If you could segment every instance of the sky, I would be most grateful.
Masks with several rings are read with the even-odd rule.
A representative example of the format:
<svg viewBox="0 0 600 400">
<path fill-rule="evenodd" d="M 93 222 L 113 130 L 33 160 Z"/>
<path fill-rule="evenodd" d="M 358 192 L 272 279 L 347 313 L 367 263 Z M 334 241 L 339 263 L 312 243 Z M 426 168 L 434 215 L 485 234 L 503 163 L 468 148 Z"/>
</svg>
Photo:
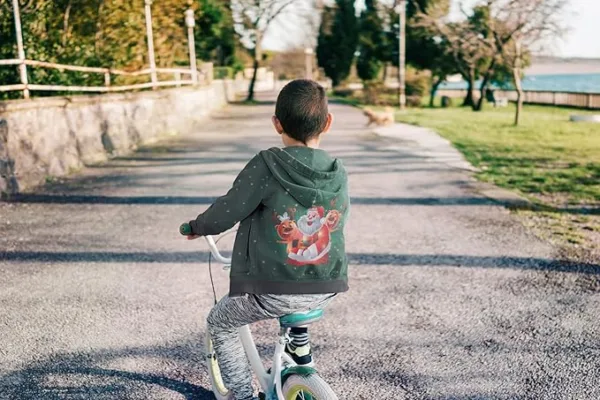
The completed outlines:
<svg viewBox="0 0 600 400">
<path fill-rule="evenodd" d="M 600 0 L 569 0 L 568 9 L 564 18 L 566 24 L 570 29 L 564 38 L 557 40 L 551 55 L 566 57 L 600 58 Z M 282 50 L 288 47 L 302 46 L 306 44 L 305 35 L 293 22 L 294 18 L 290 16 L 285 16 L 267 32 L 263 45 L 266 49 Z M 459 1 L 453 0 L 454 13 L 457 14 Z M 472 4 L 477 0 L 464 0 L 465 5 Z M 362 3 L 362 0 L 357 0 L 357 3 Z"/>
</svg>

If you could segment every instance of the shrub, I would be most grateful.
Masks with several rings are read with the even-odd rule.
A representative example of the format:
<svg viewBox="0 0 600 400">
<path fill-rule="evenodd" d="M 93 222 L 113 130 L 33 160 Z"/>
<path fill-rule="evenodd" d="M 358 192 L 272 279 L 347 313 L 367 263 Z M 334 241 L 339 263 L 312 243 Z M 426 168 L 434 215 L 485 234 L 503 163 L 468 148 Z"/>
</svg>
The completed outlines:
<svg viewBox="0 0 600 400">
<path fill-rule="evenodd" d="M 406 96 L 413 96 L 415 95 L 420 96 L 425 96 L 429 94 L 430 88 L 430 79 L 428 75 L 424 72 L 416 70 L 412 68 L 408 68 L 406 75 Z"/>
<path fill-rule="evenodd" d="M 383 82 L 377 81 L 368 81 L 370 82 L 365 82 L 363 92 L 363 102 L 367 104 L 374 105 L 384 105 L 384 99 L 382 95 L 384 92 L 384 86 Z"/>
<path fill-rule="evenodd" d="M 214 67 L 213 69 L 214 79 L 233 79 L 234 77 L 234 69 L 230 67 Z"/>
<path fill-rule="evenodd" d="M 354 90 L 353 89 L 345 88 L 339 88 L 339 87 L 333 89 L 333 94 L 334 96 L 345 97 L 349 97 L 353 95 L 354 94 Z"/>
</svg>

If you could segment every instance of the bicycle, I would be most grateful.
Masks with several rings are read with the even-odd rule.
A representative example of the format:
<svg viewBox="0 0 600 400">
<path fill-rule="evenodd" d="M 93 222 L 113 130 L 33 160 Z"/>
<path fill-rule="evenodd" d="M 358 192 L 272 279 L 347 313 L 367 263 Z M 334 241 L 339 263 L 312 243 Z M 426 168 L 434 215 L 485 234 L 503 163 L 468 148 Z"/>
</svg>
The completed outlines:
<svg viewBox="0 0 600 400">
<path fill-rule="evenodd" d="M 313 310 L 308 312 L 290 314 L 279 318 L 280 330 L 272 361 L 272 369 L 266 370 L 262 362 L 248 325 L 241 327 L 239 331 L 242 344 L 250 363 L 252 369 L 259 382 L 262 391 L 260 399 L 269 400 L 338 400 L 337 396 L 325 381 L 321 378 L 313 367 L 296 365 L 292 358 L 284 351 L 286 345 L 289 341 L 289 330 L 293 327 L 306 326 L 321 319 L 323 315 L 323 310 Z M 222 379 L 217 359 L 213 349 L 212 342 L 207 331 L 205 340 L 207 365 L 214 395 L 217 400 L 233 400 L 233 395 L 225 386 Z M 221 255 L 212 236 L 204 236 L 212 256 L 227 269 L 231 263 L 231 259 Z M 185 223 L 180 226 L 180 233 L 185 236 L 192 234 L 189 224 Z"/>
</svg>

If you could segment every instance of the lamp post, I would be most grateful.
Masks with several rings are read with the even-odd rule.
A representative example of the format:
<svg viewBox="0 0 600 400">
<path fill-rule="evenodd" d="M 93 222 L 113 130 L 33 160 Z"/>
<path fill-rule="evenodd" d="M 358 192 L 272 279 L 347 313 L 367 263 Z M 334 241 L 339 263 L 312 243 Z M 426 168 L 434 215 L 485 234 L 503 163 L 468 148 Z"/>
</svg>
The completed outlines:
<svg viewBox="0 0 600 400">
<path fill-rule="evenodd" d="M 18 57 L 20 62 L 19 67 L 21 83 L 25 86 L 23 93 L 24 98 L 27 99 L 29 98 L 29 90 L 27 87 L 28 83 L 27 68 L 25 62 L 25 55 L 23 42 L 21 22 L 20 15 L 19 4 L 18 0 L 13 0 L 13 9 L 15 25 L 16 41 L 17 39 Z"/>
<path fill-rule="evenodd" d="M 406 0 L 399 0 L 395 10 L 399 16 L 399 51 L 398 84 L 398 101 L 399 107 L 402 111 L 406 106 L 405 83 L 405 66 L 406 54 L 405 37 L 406 15 Z"/>
<path fill-rule="evenodd" d="M 306 79 L 313 79 L 313 71 L 312 56 L 314 52 L 312 48 L 308 47 L 305 50 L 305 71 Z"/>
<path fill-rule="evenodd" d="M 157 78 L 156 67 L 153 38 L 152 25 L 151 6 L 153 0 L 145 0 L 145 14 L 147 35 L 147 39 L 149 59 L 151 78 L 153 90 L 156 90 L 156 84 L 158 80 Z"/>
<path fill-rule="evenodd" d="M 196 62 L 194 31 L 195 22 L 194 13 L 193 9 L 188 9 L 185 13 L 185 20 L 188 32 L 188 39 L 189 51 L 190 63 L 191 75 L 194 85 L 198 84 L 198 74 Z"/>
</svg>

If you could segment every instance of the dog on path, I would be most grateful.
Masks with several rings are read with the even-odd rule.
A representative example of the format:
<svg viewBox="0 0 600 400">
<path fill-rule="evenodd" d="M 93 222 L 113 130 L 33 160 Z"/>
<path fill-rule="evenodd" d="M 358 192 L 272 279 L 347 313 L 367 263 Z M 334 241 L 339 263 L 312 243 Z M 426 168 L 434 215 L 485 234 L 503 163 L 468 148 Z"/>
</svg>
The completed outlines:
<svg viewBox="0 0 600 400">
<path fill-rule="evenodd" d="M 364 115 L 368 117 L 368 121 L 367 126 L 369 126 L 374 123 L 379 126 L 385 126 L 390 125 L 394 123 L 394 113 L 392 108 L 388 106 L 381 112 L 376 112 L 369 108 L 364 108 Z"/>
</svg>

